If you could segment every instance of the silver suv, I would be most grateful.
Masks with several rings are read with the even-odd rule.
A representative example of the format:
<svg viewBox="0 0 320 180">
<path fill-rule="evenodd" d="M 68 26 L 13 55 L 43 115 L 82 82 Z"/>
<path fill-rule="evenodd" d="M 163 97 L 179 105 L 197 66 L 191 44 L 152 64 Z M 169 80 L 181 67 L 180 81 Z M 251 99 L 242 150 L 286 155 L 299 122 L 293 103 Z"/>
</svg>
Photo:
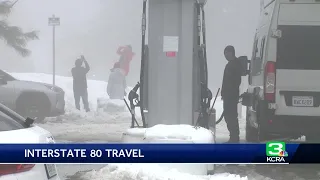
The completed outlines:
<svg viewBox="0 0 320 180">
<path fill-rule="evenodd" d="M 1 103 L 14 110 L 18 113 L 24 117 L 28 117 L 32 118 L 37 122 L 41 122 L 47 117 L 51 117 L 58 116 L 64 114 L 65 102 L 64 97 L 65 93 L 62 88 L 48 84 L 36 82 L 19 80 L 4 71 L 0 70 L 0 103 Z"/>
</svg>

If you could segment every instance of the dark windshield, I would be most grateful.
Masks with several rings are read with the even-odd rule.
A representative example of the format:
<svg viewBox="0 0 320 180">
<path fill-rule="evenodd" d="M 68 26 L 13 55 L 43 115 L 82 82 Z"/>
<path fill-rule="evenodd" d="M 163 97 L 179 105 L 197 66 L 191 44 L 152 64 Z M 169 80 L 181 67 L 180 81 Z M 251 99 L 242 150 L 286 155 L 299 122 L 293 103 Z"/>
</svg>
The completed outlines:
<svg viewBox="0 0 320 180">
<path fill-rule="evenodd" d="M 281 26 L 277 27 L 282 31 L 282 38 L 278 39 L 277 46 L 277 69 L 290 69 L 313 70 L 320 70 L 320 26 Z"/>
</svg>

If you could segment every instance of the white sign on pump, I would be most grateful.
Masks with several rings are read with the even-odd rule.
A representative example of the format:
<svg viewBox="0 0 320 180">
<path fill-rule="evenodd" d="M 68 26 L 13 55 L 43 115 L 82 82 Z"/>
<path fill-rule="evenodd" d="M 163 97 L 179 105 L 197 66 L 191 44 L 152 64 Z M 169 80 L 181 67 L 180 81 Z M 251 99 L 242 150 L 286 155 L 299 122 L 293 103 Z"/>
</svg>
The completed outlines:
<svg viewBox="0 0 320 180">
<path fill-rule="evenodd" d="M 163 36 L 163 52 L 178 52 L 179 46 L 179 37 L 177 36 Z"/>
</svg>

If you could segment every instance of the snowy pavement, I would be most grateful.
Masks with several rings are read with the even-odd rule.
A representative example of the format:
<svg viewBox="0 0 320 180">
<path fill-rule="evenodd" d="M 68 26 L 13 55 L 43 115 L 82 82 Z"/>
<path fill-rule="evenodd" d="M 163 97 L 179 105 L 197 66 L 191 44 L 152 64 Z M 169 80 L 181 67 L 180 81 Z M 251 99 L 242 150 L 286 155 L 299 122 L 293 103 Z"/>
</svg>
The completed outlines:
<svg viewBox="0 0 320 180">
<path fill-rule="evenodd" d="M 292 179 L 296 180 L 305 179 L 311 180 L 320 178 L 319 174 L 314 165 L 310 166 L 304 165 L 274 166 L 276 165 L 268 166 L 239 166 L 235 165 L 221 166 L 217 166 L 215 175 L 209 176 L 196 176 L 177 172 L 173 169 L 165 170 L 154 165 L 140 165 L 121 164 L 119 165 L 58 165 L 59 172 L 62 179 L 79 180 L 214 180 L 225 180 L 223 179 L 242 180 L 248 179 L 257 180 L 267 180 L 272 179 L 281 180 Z M 119 142 L 123 132 L 130 127 L 131 119 L 131 115 L 125 108 L 123 112 L 117 112 L 109 113 L 97 111 L 97 98 L 108 98 L 106 91 L 107 83 L 102 81 L 88 80 L 88 90 L 90 107 L 92 111 L 88 113 L 78 111 L 74 107 L 74 101 L 72 89 L 72 78 L 68 77 L 56 76 L 56 84 L 65 90 L 66 109 L 66 113 L 60 117 L 54 118 L 47 118 L 43 124 L 37 124 L 50 131 L 58 142 L 113 142 Z M 52 75 L 29 73 L 10 73 L 15 77 L 22 80 L 28 80 L 40 82 L 51 83 Z M 217 139 L 219 143 L 228 140 L 228 133 L 224 120 L 217 127 Z M 221 100 L 217 100 L 215 107 L 217 112 L 217 118 L 222 114 L 222 104 Z M 245 120 L 241 119 L 240 124 L 241 138 L 244 140 Z M 243 108 L 243 115 L 245 115 L 245 108 Z"/>
<path fill-rule="evenodd" d="M 177 172 L 171 170 L 168 174 L 168 171 L 163 172 L 163 169 L 152 165 L 147 168 L 140 165 L 121 165 L 118 167 L 114 165 L 110 166 L 104 165 L 58 165 L 60 176 L 68 180 L 190 180 L 224 180 L 228 179 L 232 180 L 236 179 L 241 180 L 319 180 L 320 175 L 318 171 L 320 169 L 320 165 L 239 165 L 234 165 L 216 166 L 216 176 L 195 176 Z"/>
<path fill-rule="evenodd" d="M 214 175 L 202 176 L 198 176 L 192 175 L 185 173 L 180 173 L 173 169 L 164 169 L 154 164 L 110 164 L 97 171 L 93 171 L 84 173 L 79 173 L 74 175 L 73 177 L 69 177 L 70 180 L 76 180 L 74 179 L 85 180 L 89 179 L 92 180 L 96 180 L 100 179 L 107 180 L 172 180 L 228 180 L 232 180 L 236 179 L 241 180 L 247 180 L 247 177 L 241 177 L 238 175 L 234 175 L 227 173 L 222 173 Z"/>
<path fill-rule="evenodd" d="M 75 109 L 72 84 L 72 78 L 68 77 L 56 76 L 56 84 L 65 91 L 66 113 L 62 116 L 54 118 L 46 118 L 45 123 L 38 125 L 50 131 L 58 142 L 115 142 L 119 141 L 123 132 L 130 127 L 130 114 L 127 110 L 121 113 L 112 113 L 112 114 L 96 111 L 97 107 L 97 99 L 103 97 L 108 97 L 106 91 L 107 83 L 102 81 L 88 80 L 88 85 L 89 105 L 92 111 L 88 113 Z M 10 73 L 15 77 L 19 79 L 26 80 L 49 83 L 52 81 L 52 76 L 45 74 L 38 74 Z"/>
<path fill-rule="evenodd" d="M 318 171 L 320 169 L 320 165 L 224 165 L 226 166 L 221 165 L 216 167 L 216 174 L 219 176 L 197 176 L 198 180 L 211 180 L 215 180 L 226 179 L 226 177 L 223 178 L 219 175 L 231 175 L 227 178 L 234 180 L 234 179 L 261 180 L 320 180 L 320 175 Z M 156 176 L 157 172 L 162 171 L 161 168 L 153 170 L 143 176 L 136 174 L 136 176 L 131 173 L 138 173 L 135 171 L 142 171 L 139 173 L 144 173 L 145 169 L 139 165 L 135 167 L 134 172 L 126 170 L 125 175 L 120 177 L 119 174 L 122 170 L 123 166 L 117 170 L 113 169 L 113 172 L 108 172 L 111 170 L 105 170 L 106 165 L 58 165 L 59 174 L 62 179 L 69 180 L 146 180 L 189 180 L 183 178 L 187 177 L 184 175 L 178 176 L 182 173 L 176 172 L 176 174 L 170 178 L 161 176 Z M 138 167 L 142 169 L 135 169 Z"/>
</svg>

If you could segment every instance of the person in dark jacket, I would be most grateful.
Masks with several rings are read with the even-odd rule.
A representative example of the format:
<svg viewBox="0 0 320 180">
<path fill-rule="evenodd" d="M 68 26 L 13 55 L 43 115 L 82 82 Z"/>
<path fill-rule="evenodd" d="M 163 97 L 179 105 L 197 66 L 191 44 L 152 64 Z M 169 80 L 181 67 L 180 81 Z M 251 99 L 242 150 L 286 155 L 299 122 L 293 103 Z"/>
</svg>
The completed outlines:
<svg viewBox="0 0 320 180">
<path fill-rule="evenodd" d="M 235 48 L 232 46 L 227 46 L 224 51 L 225 58 L 226 58 L 228 62 L 226 66 L 225 67 L 223 78 L 223 82 L 221 91 L 221 95 L 223 100 L 224 113 L 224 117 L 230 134 L 230 138 L 228 142 L 232 143 L 236 143 L 239 142 L 239 127 L 237 107 L 239 99 L 239 87 L 241 83 L 241 66 L 240 61 L 237 61 L 237 57 L 235 55 Z"/>
<path fill-rule="evenodd" d="M 73 81 L 73 88 L 75 103 L 76 108 L 79 110 L 80 110 L 80 98 L 81 98 L 84 105 L 84 109 L 88 112 L 90 111 L 89 106 L 88 99 L 87 84 L 87 80 L 86 75 L 89 71 L 90 69 L 90 67 L 83 55 L 81 58 L 76 60 L 75 63 L 75 67 L 72 68 L 71 73 L 72 71 Z M 85 65 L 85 67 L 82 67 L 83 61 Z"/>
</svg>

